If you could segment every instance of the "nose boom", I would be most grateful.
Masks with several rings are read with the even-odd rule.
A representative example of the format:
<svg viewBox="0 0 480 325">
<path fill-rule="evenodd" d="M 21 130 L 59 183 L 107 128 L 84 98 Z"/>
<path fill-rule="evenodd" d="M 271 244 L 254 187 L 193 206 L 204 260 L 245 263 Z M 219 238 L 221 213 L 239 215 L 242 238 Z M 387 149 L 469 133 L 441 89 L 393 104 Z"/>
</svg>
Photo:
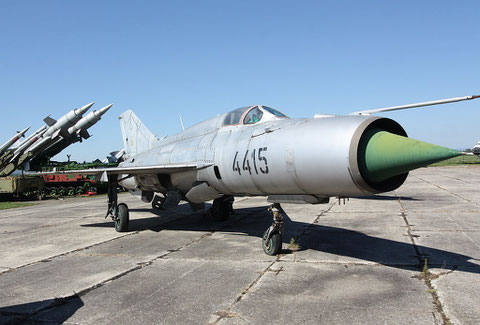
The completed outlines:
<svg viewBox="0 0 480 325">
<path fill-rule="evenodd" d="M 450 158 L 461 155 L 461 152 L 451 149 L 409 138 L 378 129 L 370 129 L 363 135 L 359 145 L 358 158 L 359 169 L 363 177 L 370 183 L 380 183 L 394 176 L 406 173 L 411 170 Z"/>
</svg>

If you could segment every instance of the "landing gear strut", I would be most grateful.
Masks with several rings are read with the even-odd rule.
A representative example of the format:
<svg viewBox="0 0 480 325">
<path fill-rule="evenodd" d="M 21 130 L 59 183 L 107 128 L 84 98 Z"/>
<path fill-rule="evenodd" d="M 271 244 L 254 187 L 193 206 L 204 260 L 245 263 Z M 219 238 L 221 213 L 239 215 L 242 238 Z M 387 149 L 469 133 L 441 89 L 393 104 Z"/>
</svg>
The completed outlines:
<svg viewBox="0 0 480 325">
<path fill-rule="evenodd" d="M 128 230 L 129 220 L 129 211 L 128 206 L 124 203 L 118 204 L 117 183 L 118 185 L 117 175 L 108 175 L 108 207 L 106 217 L 110 216 L 114 222 L 115 226 L 115 230 L 118 232 L 125 232 Z"/>
<path fill-rule="evenodd" d="M 209 211 L 210 214 L 215 221 L 224 221 L 228 219 L 230 212 L 234 212 L 232 207 L 234 199 L 234 197 L 232 196 L 223 196 L 223 197 L 215 199 Z"/>
<path fill-rule="evenodd" d="M 282 246 L 283 224 L 283 216 L 284 212 L 279 203 L 274 203 L 268 210 L 272 213 L 273 217 L 273 222 L 271 226 L 265 231 L 262 240 L 262 245 L 264 252 L 268 255 L 272 256 L 280 253 Z"/>
</svg>

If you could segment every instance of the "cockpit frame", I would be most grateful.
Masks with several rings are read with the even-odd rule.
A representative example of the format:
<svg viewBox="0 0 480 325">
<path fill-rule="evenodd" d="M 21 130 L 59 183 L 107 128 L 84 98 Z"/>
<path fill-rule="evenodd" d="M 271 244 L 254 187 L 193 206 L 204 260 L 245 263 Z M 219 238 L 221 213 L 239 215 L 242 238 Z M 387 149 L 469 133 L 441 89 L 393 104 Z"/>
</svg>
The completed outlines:
<svg viewBox="0 0 480 325">
<path fill-rule="evenodd" d="M 243 107 L 233 110 L 226 114 L 221 127 L 229 126 L 248 125 L 254 125 L 262 121 L 266 116 L 270 116 L 271 118 L 267 120 L 282 118 L 289 118 L 282 113 L 272 108 L 266 106 L 260 105 L 249 106 Z M 256 114 L 251 113 L 256 111 Z"/>
</svg>

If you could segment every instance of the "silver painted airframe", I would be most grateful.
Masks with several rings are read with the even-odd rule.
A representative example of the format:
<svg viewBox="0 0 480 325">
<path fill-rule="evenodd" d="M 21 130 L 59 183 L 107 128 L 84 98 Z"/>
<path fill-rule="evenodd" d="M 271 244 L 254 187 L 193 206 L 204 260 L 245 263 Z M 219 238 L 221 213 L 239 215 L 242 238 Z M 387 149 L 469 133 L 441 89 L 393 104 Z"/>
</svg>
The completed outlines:
<svg viewBox="0 0 480 325">
<path fill-rule="evenodd" d="M 232 208 L 234 196 L 268 196 L 268 200 L 273 203 L 272 209 L 274 220 L 273 225 L 264 232 L 263 243 L 264 251 L 272 256 L 281 250 L 283 228 L 281 202 L 318 204 L 328 202 L 330 197 L 359 197 L 394 190 L 404 182 L 409 170 L 431 163 L 432 159 L 425 158 L 419 163 L 392 167 L 393 172 L 381 178 L 371 176 L 371 171 L 365 171 L 365 164 L 372 163 L 364 158 L 364 153 L 369 150 L 364 140 L 365 134 L 375 132 L 394 134 L 393 142 L 406 136 L 406 132 L 394 120 L 370 115 L 372 113 L 472 99 L 479 96 L 468 96 L 438 101 L 356 112 L 346 116 L 318 115 L 313 118 L 301 118 L 291 119 L 273 108 L 259 105 L 240 108 L 197 124 L 176 135 L 157 139 L 131 110 L 120 115 L 120 121 L 125 153 L 118 167 L 92 171 L 90 173 L 103 173 L 103 179 L 109 181 L 109 198 L 107 215 L 112 217 L 117 231 L 127 231 L 129 218 L 128 207 L 118 201 L 116 187 L 121 185 L 156 208 L 167 209 L 175 207 L 181 200 L 188 201 L 193 209 L 204 209 L 204 202 L 214 200 L 209 212 L 217 220 L 226 219 Z M 374 163 L 384 160 L 370 157 Z M 447 159 L 439 156 L 436 160 Z M 409 150 L 406 145 L 402 149 Z"/>
</svg>

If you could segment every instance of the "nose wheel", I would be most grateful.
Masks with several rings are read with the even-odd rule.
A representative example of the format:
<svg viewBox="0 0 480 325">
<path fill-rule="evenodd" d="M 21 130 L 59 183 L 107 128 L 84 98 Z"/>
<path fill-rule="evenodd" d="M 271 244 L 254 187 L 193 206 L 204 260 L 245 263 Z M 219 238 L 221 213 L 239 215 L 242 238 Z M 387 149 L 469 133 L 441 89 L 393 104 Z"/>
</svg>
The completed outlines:
<svg viewBox="0 0 480 325">
<path fill-rule="evenodd" d="M 273 217 L 273 222 L 271 226 L 265 231 L 262 240 L 262 245 L 263 249 L 266 254 L 271 256 L 276 255 L 281 252 L 283 239 L 283 214 L 284 212 L 279 203 L 274 203 L 268 210 L 272 213 Z"/>
</svg>

